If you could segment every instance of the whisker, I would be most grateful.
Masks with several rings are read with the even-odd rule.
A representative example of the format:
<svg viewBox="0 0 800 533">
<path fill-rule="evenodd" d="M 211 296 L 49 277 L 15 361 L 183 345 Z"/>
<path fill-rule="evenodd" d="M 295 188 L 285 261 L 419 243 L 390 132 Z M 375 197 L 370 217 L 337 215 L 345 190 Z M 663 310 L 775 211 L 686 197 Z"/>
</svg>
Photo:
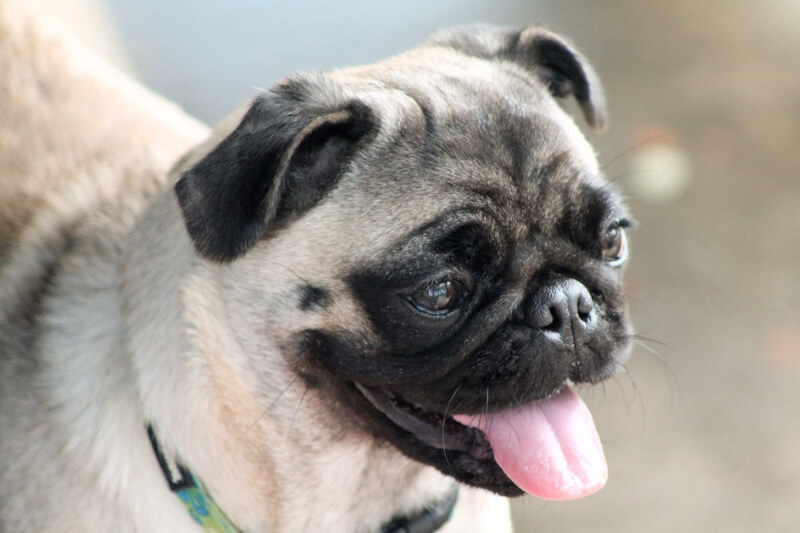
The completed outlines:
<svg viewBox="0 0 800 533">
<path fill-rule="evenodd" d="M 289 433 L 291 433 L 293 426 L 294 423 L 303 401 L 309 389 L 308 385 L 306 385 L 302 395 L 295 410 L 288 432 Z"/>
<path fill-rule="evenodd" d="M 294 383 L 295 383 L 298 378 L 299 377 L 295 375 L 289 383 L 283 388 L 279 394 L 260 414 L 245 430 L 244 435 L 246 436 L 263 418 L 277 403 Z"/>
<path fill-rule="evenodd" d="M 488 385 L 485 390 L 485 394 L 484 413 L 485 417 L 488 416 L 490 409 L 490 399 L 489 401 L 490 391 Z M 486 430 L 488 432 L 490 428 L 489 426 L 492 424 L 493 418 L 489 417 L 488 420 L 488 424 Z"/>
<path fill-rule="evenodd" d="M 519 398 L 515 393 L 512 398 L 519 408 L 523 408 L 524 406 L 520 399 Z"/>
<path fill-rule="evenodd" d="M 627 398 L 626 392 L 617 376 L 615 374 L 613 381 L 617 387 L 625 401 L 626 406 L 630 405 L 629 404 Z"/>
<path fill-rule="evenodd" d="M 629 338 L 634 339 L 641 341 L 659 345 L 666 348 L 669 346 L 666 343 L 653 338 L 644 336 L 639 334 L 632 334 Z"/>
<path fill-rule="evenodd" d="M 639 346 L 655 357 L 661 362 L 668 367 L 666 360 L 661 353 L 649 344 L 656 344 L 663 348 L 670 348 L 666 343 L 647 337 L 637 334 L 631 334 L 629 335 L 624 335 L 616 337 L 615 340 L 620 341 L 624 341 L 628 340 L 637 346 Z"/>
<path fill-rule="evenodd" d="M 666 344 L 659 341 L 638 335 L 632 335 L 628 337 L 633 344 L 640 347 L 658 360 L 663 370 L 669 377 L 669 381 L 676 387 L 680 388 L 680 381 L 677 375 L 660 352 L 648 344 L 656 344 L 664 347 L 668 347 Z"/>
<path fill-rule="evenodd" d="M 245 428 L 243 433 L 238 436 L 238 441 L 243 441 L 247 436 L 259 423 L 266 415 L 277 403 L 297 380 L 299 376 L 294 376 L 286 386 L 281 391 L 275 399 L 260 413 L 256 419 Z M 259 455 L 266 461 L 270 460 L 263 449 L 259 448 L 258 451 Z"/>
<path fill-rule="evenodd" d="M 627 301 L 634 303 L 640 303 L 642 300 L 639 298 L 626 293 L 623 293 L 621 297 Z"/>
<path fill-rule="evenodd" d="M 599 172 L 588 178 L 587 184 L 591 186 L 596 188 L 601 191 L 604 190 L 607 192 L 613 193 L 615 191 L 615 187 L 612 183 L 613 180 L 607 178 L 602 172 Z"/>
<path fill-rule="evenodd" d="M 645 352 L 654 357 L 660 364 L 662 370 L 668 378 L 671 405 L 675 400 L 675 390 L 677 390 L 679 399 L 682 398 L 679 378 L 666 359 L 658 350 L 651 346 L 652 343 L 663 348 L 670 348 L 666 343 L 638 334 L 633 334 L 622 338 L 619 340 L 627 339 L 637 346 L 642 348 Z M 632 377 L 629 372 L 629 376 Z"/>
<path fill-rule="evenodd" d="M 635 378 L 629 368 L 623 364 L 621 366 L 623 373 L 630 383 L 634 393 L 632 400 L 638 398 L 643 413 L 646 415 L 646 411 L 644 402 L 642 394 L 637 382 Z"/>
<path fill-rule="evenodd" d="M 608 161 L 600 165 L 600 168 L 604 170 L 622 158 L 631 154 L 644 146 L 653 142 L 663 140 L 668 137 L 665 135 L 653 135 L 645 138 L 626 149 L 621 152 Z"/>
<path fill-rule="evenodd" d="M 446 464 L 450 465 L 446 450 L 444 443 L 445 437 L 445 426 L 448 415 L 449 408 L 459 389 L 461 388 L 462 384 L 459 384 L 454 390 L 449 399 L 444 412 L 444 417 L 441 424 L 441 446 Z"/>
<path fill-rule="evenodd" d="M 624 373 L 632 387 L 635 395 L 632 399 L 638 398 L 642 415 L 641 418 L 640 435 L 644 434 L 647 417 L 647 409 L 642 392 L 632 372 L 625 365 L 621 365 Z M 627 405 L 629 406 L 633 404 L 632 403 Z"/>
<path fill-rule="evenodd" d="M 302 282 L 307 285 L 312 285 L 307 279 L 303 277 L 298 274 L 292 269 L 280 263 L 275 262 L 275 265 L 283 269 L 295 277 Z"/>
<path fill-rule="evenodd" d="M 648 345 L 644 340 L 631 336 L 630 339 L 632 343 L 644 349 L 661 360 L 663 360 L 663 356 L 656 350 Z"/>
<path fill-rule="evenodd" d="M 615 183 L 623 179 L 635 176 L 645 175 L 652 174 L 658 174 L 660 171 L 656 169 L 642 169 L 638 170 L 634 170 L 623 172 L 618 173 L 611 176 L 607 176 L 606 179 L 609 183 Z"/>
</svg>

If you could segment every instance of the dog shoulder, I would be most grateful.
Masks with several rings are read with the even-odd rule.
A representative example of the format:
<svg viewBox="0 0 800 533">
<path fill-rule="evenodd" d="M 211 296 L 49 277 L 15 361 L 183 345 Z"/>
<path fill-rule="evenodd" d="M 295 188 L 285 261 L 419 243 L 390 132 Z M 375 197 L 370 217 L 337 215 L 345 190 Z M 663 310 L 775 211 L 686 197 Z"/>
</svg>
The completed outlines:
<svg viewBox="0 0 800 533">
<path fill-rule="evenodd" d="M 167 188 L 169 169 L 184 151 L 206 138 L 209 129 L 106 65 L 76 42 L 32 2 L 2 0 L 0 8 L 0 259 L 0 425 L 0 530 L 22 530 L 12 524 L 30 524 L 55 516 L 57 508 L 43 504 L 31 518 L 25 502 L 36 501 L 35 491 L 92 494 L 92 481 L 63 473 L 89 468 L 79 461 L 69 462 L 64 451 L 68 429 L 64 422 L 66 411 L 85 404 L 75 402 L 69 405 L 64 397 L 79 392 L 85 381 L 62 374 L 45 374 L 49 346 L 61 346 L 58 356 L 65 360 L 75 352 L 75 375 L 87 379 L 77 366 L 91 364 L 90 357 L 104 350 L 116 329 L 118 300 L 114 260 L 127 229 L 154 194 Z M 63 333 L 66 320 L 84 334 L 79 338 Z M 79 413 L 88 416 L 96 411 L 87 408 Z M 89 522 L 89 510 L 79 518 Z M 71 449 L 81 449 L 72 438 Z M 85 439 L 97 437 L 84 431 Z"/>
<path fill-rule="evenodd" d="M 120 194 L 123 188 L 137 188 L 164 178 L 167 169 L 180 155 L 207 135 L 207 129 L 183 113 L 180 109 L 156 96 L 107 65 L 76 41 L 41 9 L 16 0 L 8 0 L 0 11 L 0 127 L 0 260 L 8 256 L 13 245 L 28 237 L 39 212 L 59 213 L 58 220 L 48 220 L 48 226 L 68 224 L 100 202 Z"/>
<path fill-rule="evenodd" d="M 42 9 L 17 0 L 7 0 L 0 11 L 0 121 L 0 322 L 19 338 L 20 325 L 34 321 L 35 309 L 68 251 L 81 245 L 81 240 L 113 241 L 115 229 L 128 225 L 155 192 L 166 187 L 169 167 L 185 152 L 208 135 L 208 129 L 183 113 L 180 109 L 153 94 L 104 63 L 79 44 Z"/>
</svg>

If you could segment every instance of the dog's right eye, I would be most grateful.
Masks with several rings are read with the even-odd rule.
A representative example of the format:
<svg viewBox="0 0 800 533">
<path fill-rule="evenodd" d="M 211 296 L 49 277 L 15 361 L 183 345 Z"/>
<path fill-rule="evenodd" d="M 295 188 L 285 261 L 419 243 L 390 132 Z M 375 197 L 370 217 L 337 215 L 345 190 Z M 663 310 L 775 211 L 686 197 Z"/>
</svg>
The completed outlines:
<svg viewBox="0 0 800 533">
<path fill-rule="evenodd" d="M 458 308 L 464 295 L 464 288 L 458 281 L 452 280 L 441 280 L 436 282 L 429 284 L 410 298 L 411 304 L 418 310 L 424 313 L 435 316 L 443 316 Z"/>
<path fill-rule="evenodd" d="M 610 266 L 615 267 L 621 266 L 625 261 L 627 257 L 627 238 L 624 230 L 630 223 L 624 218 L 613 223 L 608 227 L 604 236 L 602 245 L 603 247 L 603 258 Z"/>
</svg>

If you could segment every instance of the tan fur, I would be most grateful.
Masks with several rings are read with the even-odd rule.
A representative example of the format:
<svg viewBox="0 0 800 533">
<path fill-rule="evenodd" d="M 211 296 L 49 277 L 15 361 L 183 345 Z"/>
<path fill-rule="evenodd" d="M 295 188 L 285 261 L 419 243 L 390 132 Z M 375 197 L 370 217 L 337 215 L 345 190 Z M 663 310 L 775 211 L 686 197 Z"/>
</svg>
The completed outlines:
<svg viewBox="0 0 800 533">
<path fill-rule="evenodd" d="M 188 238 L 170 184 L 176 178 L 167 171 L 180 156 L 207 136 L 209 131 L 177 109 L 107 67 L 74 42 L 43 13 L 15 0 L 0 2 L 0 336 L 0 348 L 7 360 L 0 368 L 0 530 L 17 532 L 110 531 L 198 531 L 196 526 L 165 483 L 144 432 L 144 421 L 153 421 L 168 455 L 178 449 L 236 524 L 246 531 L 355 531 L 381 524 L 394 512 L 409 512 L 444 493 L 452 482 L 435 471 L 400 456 L 390 447 L 345 435 L 315 421 L 323 398 L 305 390 L 275 354 L 279 337 L 252 334 L 265 328 L 275 334 L 287 318 L 331 324 L 333 315 L 353 317 L 347 328 L 365 328 L 355 303 L 343 297 L 324 316 L 308 317 L 289 309 L 259 308 L 252 294 L 281 291 L 282 282 L 300 274 L 335 285 L 341 259 L 365 251 L 339 249 L 326 269 L 302 261 L 304 251 L 293 249 L 297 264 L 275 263 L 273 253 L 293 244 L 278 239 L 225 269 L 198 259 Z M 443 531 L 501 531 L 509 527 L 505 502 L 487 493 L 463 489 L 456 517 Z M 270 417 L 263 416 L 262 385 L 251 378 L 249 352 L 271 359 Z M 190 167 L 232 127 L 237 117 L 184 159 L 178 169 Z M 347 215 L 322 209 L 306 223 L 323 225 Z M 386 239 L 403 228 L 388 228 L 375 239 Z M 320 238 L 308 246 L 331 246 L 326 235 Z M 244 299 L 246 314 L 233 304 Z M 247 287 L 267 278 L 275 283 Z"/>
</svg>

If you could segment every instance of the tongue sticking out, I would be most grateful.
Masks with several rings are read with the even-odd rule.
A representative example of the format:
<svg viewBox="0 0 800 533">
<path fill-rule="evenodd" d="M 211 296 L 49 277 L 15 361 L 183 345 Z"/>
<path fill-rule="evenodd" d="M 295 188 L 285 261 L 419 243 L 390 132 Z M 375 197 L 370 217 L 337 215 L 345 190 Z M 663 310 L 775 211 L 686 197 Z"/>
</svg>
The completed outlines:
<svg viewBox="0 0 800 533">
<path fill-rule="evenodd" d="M 566 387 L 562 392 L 550 398 L 520 408 L 484 415 L 455 415 L 455 419 L 462 424 L 478 428 L 485 433 L 492 447 L 496 461 L 510 479 L 524 491 L 541 498 L 551 500 L 564 500 L 580 498 L 595 492 L 604 486 L 607 478 L 607 467 L 601 444 L 590 412 L 578 395 Z"/>
</svg>

